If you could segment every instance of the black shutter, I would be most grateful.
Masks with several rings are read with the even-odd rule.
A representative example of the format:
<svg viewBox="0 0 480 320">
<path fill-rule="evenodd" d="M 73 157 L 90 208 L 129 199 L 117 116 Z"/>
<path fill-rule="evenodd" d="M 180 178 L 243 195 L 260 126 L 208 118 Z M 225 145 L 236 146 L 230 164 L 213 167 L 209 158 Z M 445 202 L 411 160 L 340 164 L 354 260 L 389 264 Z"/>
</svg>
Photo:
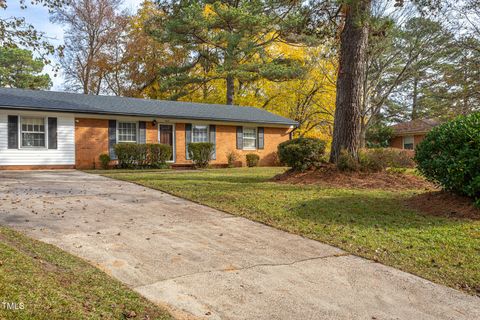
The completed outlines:
<svg viewBox="0 0 480 320">
<path fill-rule="evenodd" d="M 8 119 L 8 149 L 17 149 L 18 147 L 18 116 L 10 116 L 9 114 Z"/>
<path fill-rule="evenodd" d="M 213 143 L 214 147 L 212 157 L 213 160 L 216 160 L 216 126 L 214 125 L 210 125 L 209 130 L 209 142 L 212 143 Z"/>
<path fill-rule="evenodd" d="M 188 151 L 188 145 L 191 141 L 192 133 L 192 124 L 185 124 L 185 143 L 186 159 L 188 160 L 190 159 Z"/>
<path fill-rule="evenodd" d="M 257 138 L 258 142 L 257 143 L 258 149 L 264 149 L 264 128 L 262 127 L 258 127 L 257 131 L 258 139 Z"/>
<path fill-rule="evenodd" d="M 57 149 L 57 118 L 53 117 L 49 117 L 48 120 L 48 149 Z"/>
<path fill-rule="evenodd" d="M 139 134 L 138 143 L 141 144 L 145 144 L 146 142 L 146 122 L 144 121 L 140 121 L 139 124 Z"/>
<path fill-rule="evenodd" d="M 242 150 L 243 148 L 243 128 L 242 126 L 238 126 L 236 129 L 236 147 L 238 150 Z"/>
<path fill-rule="evenodd" d="M 109 149 L 109 155 L 111 159 L 116 159 L 116 157 L 114 147 L 116 143 L 116 134 L 117 124 L 116 120 L 109 120 L 108 139 L 109 139 L 108 143 Z"/>
</svg>

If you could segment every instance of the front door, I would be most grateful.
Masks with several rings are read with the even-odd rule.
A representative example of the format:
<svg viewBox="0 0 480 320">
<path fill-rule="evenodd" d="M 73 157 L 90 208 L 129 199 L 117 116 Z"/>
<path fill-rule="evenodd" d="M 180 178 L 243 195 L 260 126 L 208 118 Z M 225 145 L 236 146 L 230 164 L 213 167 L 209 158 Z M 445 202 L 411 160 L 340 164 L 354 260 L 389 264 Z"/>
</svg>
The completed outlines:
<svg viewBox="0 0 480 320">
<path fill-rule="evenodd" d="M 159 125 L 159 142 L 162 144 L 166 144 L 171 146 L 172 148 L 172 158 L 169 160 L 173 160 L 173 152 L 174 154 L 173 145 L 173 125 Z"/>
</svg>

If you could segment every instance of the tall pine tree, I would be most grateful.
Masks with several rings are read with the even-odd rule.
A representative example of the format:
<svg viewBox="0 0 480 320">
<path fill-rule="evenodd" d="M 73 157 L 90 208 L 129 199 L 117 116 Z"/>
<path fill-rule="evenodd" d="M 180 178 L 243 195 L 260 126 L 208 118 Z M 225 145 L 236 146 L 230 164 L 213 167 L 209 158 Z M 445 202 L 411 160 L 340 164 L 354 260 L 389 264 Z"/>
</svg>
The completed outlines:
<svg viewBox="0 0 480 320">
<path fill-rule="evenodd" d="M 177 99 L 188 92 L 174 89 L 197 85 L 201 86 L 210 81 L 222 79 L 226 82 L 226 104 L 233 104 L 236 91 L 240 84 L 265 78 L 274 81 L 283 81 L 300 77 L 304 72 L 301 62 L 286 58 L 268 49 L 273 43 L 299 41 L 299 36 L 296 32 L 303 23 L 306 16 L 303 11 L 302 1 L 282 1 L 240 0 L 234 1 L 204 0 L 200 1 L 180 0 L 159 2 L 163 11 L 148 23 L 150 35 L 162 43 L 168 43 L 174 47 L 181 47 L 189 51 L 188 58 L 173 65 L 159 70 L 159 75 L 163 91 L 173 90 L 178 94 L 171 99 Z"/>
</svg>

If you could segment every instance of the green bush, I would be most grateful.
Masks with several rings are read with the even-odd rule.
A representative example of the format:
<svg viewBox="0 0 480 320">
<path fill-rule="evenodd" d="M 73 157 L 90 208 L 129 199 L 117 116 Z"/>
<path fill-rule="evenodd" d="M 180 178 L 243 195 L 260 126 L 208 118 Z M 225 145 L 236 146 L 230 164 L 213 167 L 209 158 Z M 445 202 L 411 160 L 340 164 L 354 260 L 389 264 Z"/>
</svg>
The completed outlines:
<svg viewBox="0 0 480 320">
<path fill-rule="evenodd" d="M 360 170 L 360 164 L 358 160 L 354 158 L 354 156 L 346 151 L 347 150 L 341 150 L 340 154 L 338 158 L 336 166 L 341 171 L 356 171 Z"/>
<path fill-rule="evenodd" d="M 476 204 L 480 206 L 480 111 L 466 116 L 461 116 L 440 126 L 434 128 L 428 133 L 423 141 L 417 145 L 415 159 L 418 165 L 418 170 L 429 180 L 440 185 L 446 190 L 462 195 L 469 196 L 475 200 Z"/>
<path fill-rule="evenodd" d="M 288 166 L 292 167 L 293 170 L 300 171 L 304 171 L 313 167 L 318 167 L 323 161 L 323 157 L 325 153 L 325 149 L 326 143 L 320 139 L 312 138 L 297 138 L 281 143 L 278 147 L 278 157 L 280 162 Z"/>
<path fill-rule="evenodd" d="M 115 145 L 115 153 L 117 157 L 119 167 L 127 169 L 140 168 L 147 166 L 147 148 L 146 144 L 124 143 L 120 143 Z"/>
<path fill-rule="evenodd" d="M 101 163 L 101 168 L 105 170 L 109 168 L 109 163 L 111 160 L 110 156 L 107 154 L 101 154 L 99 157 L 100 165 Z"/>
<path fill-rule="evenodd" d="M 260 159 L 259 155 L 258 154 L 250 153 L 248 154 L 246 154 L 246 163 L 248 167 L 253 167 L 257 166 Z"/>
<path fill-rule="evenodd" d="M 148 158 L 148 165 L 153 168 L 166 168 L 167 164 L 166 162 L 170 160 L 172 156 L 172 146 L 165 144 L 147 144 Z"/>
<path fill-rule="evenodd" d="M 353 171 L 376 172 L 384 171 L 388 168 L 412 168 L 416 165 L 413 159 L 413 154 L 401 149 L 385 148 L 376 148 L 372 149 L 363 149 L 359 151 L 358 161 L 351 155 L 344 151 L 341 152 L 337 165 L 338 168 L 342 171 Z"/>
<path fill-rule="evenodd" d="M 235 151 L 230 151 L 226 153 L 227 161 L 227 166 L 228 168 L 232 168 L 235 167 L 235 162 L 238 160 L 239 156 L 237 152 Z"/>
<path fill-rule="evenodd" d="M 384 148 L 389 146 L 389 142 L 393 136 L 394 132 L 393 128 L 381 124 L 377 124 L 379 125 L 372 126 L 367 129 L 366 136 L 366 143 L 367 147 L 372 148 Z"/>
<path fill-rule="evenodd" d="M 379 172 L 384 170 L 388 167 L 390 155 L 382 149 L 371 149 L 371 151 L 363 150 L 359 152 L 359 158 L 358 160 L 359 170 L 363 171 L 372 172 Z"/>
<path fill-rule="evenodd" d="M 188 153 L 190 158 L 193 162 L 196 168 L 204 168 L 208 167 L 210 161 L 211 161 L 214 150 L 214 143 L 203 142 L 199 143 L 188 143 Z"/>
<path fill-rule="evenodd" d="M 167 167 L 166 162 L 172 157 L 172 146 L 161 144 L 146 144 L 124 143 L 115 144 L 115 151 L 118 161 L 118 165 L 120 168 L 131 169 L 151 167 L 152 168 L 163 168 Z"/>
<path fill-rule="evenodd" d="M 365 149 L 361 150 L 359 154 L 359 158 L 360 170 L 365 171 L 376 172 L 383 171 L 388 168 L 412 168 L 416 165 L 413 159 L 413 153 L 410 153 L 407 151 L 399 149 L 387 148 L 378 148 L 374 149 Z"/>
</svg>

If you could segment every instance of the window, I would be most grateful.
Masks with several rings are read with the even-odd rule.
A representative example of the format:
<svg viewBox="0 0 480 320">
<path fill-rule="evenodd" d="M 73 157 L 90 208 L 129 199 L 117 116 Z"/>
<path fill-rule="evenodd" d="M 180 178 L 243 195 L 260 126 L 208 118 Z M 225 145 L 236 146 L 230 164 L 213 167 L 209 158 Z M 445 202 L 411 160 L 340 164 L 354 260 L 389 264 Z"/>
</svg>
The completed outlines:
<svg viewBox="0 0 480 320">
<path fill-rule="evenodd" d="M 256 149 L 257 143 L 256 144 L 257 136 L 257 132 L 256 128 L 243 128 L 243 149 L 246 149 L 251 150 Z"/>
<path fill-rule="evenodd" d="M 197 142 L 209 142 L 208 131 L 208 126 L 206 125 L 193 125 L 192 132 L 192 142 L 196 143 Z"/>
<path fill-rule="evenodd" d="M 403 138 L 403 149 L 413 150 L 414 148 L 414 137 L 412 136 L 406 136 L 404 137 Z"/>
<path fill-rule="evenodd" d="M 23 117 L 21 119 L 21 142 L 22 142 L 21 146 L 26 148 L 33 147 L 45 147 L 46 145 L 45 122 L 45 118 Z"/>
<path fill-rule="evenodd" d="M 136 143 L 137 141 L 137 123 L 133 122 L 118 122 L 118 142 L 121 143 L 121 142 L 128 143 Z"/>
</svg>

